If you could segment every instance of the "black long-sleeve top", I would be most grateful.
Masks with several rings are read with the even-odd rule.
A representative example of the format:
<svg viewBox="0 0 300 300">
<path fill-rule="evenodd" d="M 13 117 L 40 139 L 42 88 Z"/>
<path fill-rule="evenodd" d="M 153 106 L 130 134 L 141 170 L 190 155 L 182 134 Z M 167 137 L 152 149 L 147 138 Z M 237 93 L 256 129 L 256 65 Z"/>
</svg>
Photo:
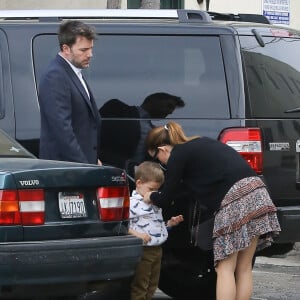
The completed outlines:
<svg viewBox="0 0 300 300">
<path fill-rule="evenodd" d="M 152 202 L 159 207 L 166 205 L 173 196 L 176 196 L 178 186 L 182 186 L 190 193 L 199 200 L 201 204 L 206 206 L 211 211 L 216 211 L 219 207 L 222 200 L 234 183 L 244 178 L 252 176 L 257 176 L 255 172 L 236 150 L 225 144 L 216 140 L 206 137 L 200 137 L 185 143 L 174 146 L 172 150 L 166 166 L 167 170 L 165 176 L 165 182 L 162 188 L 159 192 L 153 192 L 150 197 Z"/>
</svg>

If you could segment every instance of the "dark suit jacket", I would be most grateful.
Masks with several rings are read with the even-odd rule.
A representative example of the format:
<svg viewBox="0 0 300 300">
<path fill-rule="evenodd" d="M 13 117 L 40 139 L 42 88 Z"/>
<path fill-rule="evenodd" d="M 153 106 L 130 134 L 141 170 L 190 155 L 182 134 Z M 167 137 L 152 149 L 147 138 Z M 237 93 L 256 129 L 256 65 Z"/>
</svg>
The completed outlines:
<svg viewBox="0 0 300 300">
<path fill-rule="evenodd" d="M 100 130 L 100 116 L 98 111 L 92 94 L 89 89 L 90 100 L 83 86 L 75 73 L 69 65 L 61 56 L 57 55 L 48 68 L 47 72 L 41 79 L 39 87 L 39 99 L 41 118 L 40 150 L 39 157 L 45 159 L 91 163 L 95 164 L 98 158 L 97 147 L 99 142 Z"/>
</svg>

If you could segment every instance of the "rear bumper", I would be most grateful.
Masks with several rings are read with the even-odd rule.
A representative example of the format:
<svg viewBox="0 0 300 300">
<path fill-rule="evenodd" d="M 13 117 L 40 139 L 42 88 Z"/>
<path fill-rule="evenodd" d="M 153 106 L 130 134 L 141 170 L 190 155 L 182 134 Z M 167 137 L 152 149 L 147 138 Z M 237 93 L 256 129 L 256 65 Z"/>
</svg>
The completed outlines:
<svg viewBox="0 0 300 300">
<path fill-rule="evenodd" d="M 142 245 L 141 240 L 133 236 L 127 235 L 128 236 L 108 237 L 49 241 L 35 242 L 9 243 L 0 243 L 0 280 L 1 286 L 6 285 L 58 283 L 71 282 L 82 282 L 98 280 L 110 280 L 124 278 L 132 276 L 142 251 Z"/>
<path fill-rule="evenodd" d="M 279 236 L 276 240 L 275 242 L 278 243 L 291 243 L 300 242 L 300 206 L 290 206 L 288 207 L 277 207 L 278 211 L 277 212 L 278 218 L 281 226 L 281 230 L 282 230 Z"/>
</svg>

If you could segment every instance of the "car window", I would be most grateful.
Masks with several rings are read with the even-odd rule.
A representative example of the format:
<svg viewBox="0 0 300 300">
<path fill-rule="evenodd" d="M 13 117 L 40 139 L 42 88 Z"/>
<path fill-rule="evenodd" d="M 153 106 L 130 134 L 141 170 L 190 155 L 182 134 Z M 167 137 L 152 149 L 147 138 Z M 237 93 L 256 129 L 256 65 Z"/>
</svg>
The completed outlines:
<svg viewBox="0 0 300 300">
<path fill-rule="evenodd" d="M 33 155 L 24 148 L 16 141 L 13 139 L 7 134 L 4 131 L 0 130 L 0 158 L 3 157 L 22 157 L 35 158 Z"/>
<path fill-rule="evenodd" d="M 166 118 L 229 118 L 229 112 L 227 91 L 222 54 L 218 37 L 212 36 L 169 36 L 163 35 L 159 36 L 153 35 L 149 36 L 139 35 L 99 35 L 94 45 L 93 61 L 88 69 L 84 73 L 96 99 L 98 108 L 111 99 L 118 99 L 129 105 L 140 105 L 147 96 L 157 93 L 169 93 L 184 100 L 185 105 L 171 114 Z M 37 82 L 48 64 L 58 51 L 56 36 L 46 35 L 36 36 L 33 43 L 35 67 Z"/>
<path fill-rule="evenodd" d="M 299 54 L 300 48 L 300 40 L 292 37 L 263 37 L 265 44 L 264 48 L 260 46 L 254 37 L 240 36 L 247 82 L 252 116 L 258 118 L 290 118 L 299 117 L 299 113 L 287 113 L 300 107 L 300 65 Z"/>
<path fill-rule="evenodd" d="M 48 34 L 50 35 L 39 35 L 34 38 L 33 45 L 33 60 L 35 77 L 36 77 L 37 86 L 42 75 L 46 70 L 47 67 L 54 58 L 59 51 L 59 48 L 57 35 L 52 35 Z"/>
</svg>

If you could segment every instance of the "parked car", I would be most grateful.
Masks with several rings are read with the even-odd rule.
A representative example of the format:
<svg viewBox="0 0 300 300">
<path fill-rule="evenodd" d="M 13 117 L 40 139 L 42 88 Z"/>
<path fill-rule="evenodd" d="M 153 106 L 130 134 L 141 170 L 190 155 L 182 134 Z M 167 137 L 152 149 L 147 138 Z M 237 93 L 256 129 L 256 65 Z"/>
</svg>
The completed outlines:
<svg viewBox="0 0 300 300">
<path fill-rule="evenodd" d="M 111 167 L 101 167 L 94 165 L 42 160 L 36 158 L 19 144 L 1 130 L 0 135 L 0 291 L 0 297 L 12 299 L 34 296 L 36 300 L 49 296 L 74 296 L 91 292 L 96 287 L 89 291 L 92 281 L 97 287 L 97 292 L 101 291 L 104 295 L 120 284 L 122 280 L 127 283 L 129 278 L 133 275 L 136 264 L 141 255 L 141 240 L 127 234 L 129 203 L 128 185 L 126 175 L 123 170 Z"/>
<path fill-rule="evenodd" d="M 174 120 L 181 124 L 188 135 L 202 135 L 218 139 L 232 146 L 241 154 L 264 180 L 277 207 L 282 232 L 274 245 L 260 255 L 283 254 L 290 250 L 296 242 L 300 241 L 300 139 L 300 69 L 300 32 L 287 27 L 274 26 L 263 16 L 242 14 L 238 15 L 186 10 L 76 10 L 56 11 L 33 10 L 29 11 L 0 11 L 0 126 L 25 147 L 37 156 L 40 125 L 38 101 L 38 86 L 41 75 L 58 51 L 57 29 L 63 19 L 80 19 L 95 27 L 98 37 L 94 44 L 94 61 L 84 74 L 94 94 L 99 110 L 111 99 L 117 99 L 132 107 L 139 107 L 147 96 L 159 93 L 168 93 L 179 97 L 186 103 L 163 116 L 127 116 L 116 110 L 109 116 L 103 114 L 103 137 L 108 124 L 113 125 L 114 130 L 109 130 L 108 137 L 102 139 L 100 160 L 115 165 L 118 157 L 110 160 L 105 156 L 112 153 L 129 158 L 134 153 L 126 152 L 132 140 L 133 130 L 124 133 L 126 121 L 135 125 L 130 128 L 140 127 L 142 121 L 151 121 L 153 126 L 165 124 L 169 120 Z M 212 265 L 211 252 L 203 252 L 190 244 L 189 221 L 190 207 L 186 198 L 182 201 L 174 199 L 174 205 L 165 211 L 166 215 L 183 212 L 186 221 L 170 231 L 169 240 L 165 243 L 160 284 L 160 289 L 170 296 L 187 298 L 207 294 L 213 300 L 216 276 Z M 123 142 L 117 147 L 108 147 L 107 153 L 104 141 Z M 159 100 L 153 108 L 159 110 L 166 106 L 165 100 Z"/>
</svg>

